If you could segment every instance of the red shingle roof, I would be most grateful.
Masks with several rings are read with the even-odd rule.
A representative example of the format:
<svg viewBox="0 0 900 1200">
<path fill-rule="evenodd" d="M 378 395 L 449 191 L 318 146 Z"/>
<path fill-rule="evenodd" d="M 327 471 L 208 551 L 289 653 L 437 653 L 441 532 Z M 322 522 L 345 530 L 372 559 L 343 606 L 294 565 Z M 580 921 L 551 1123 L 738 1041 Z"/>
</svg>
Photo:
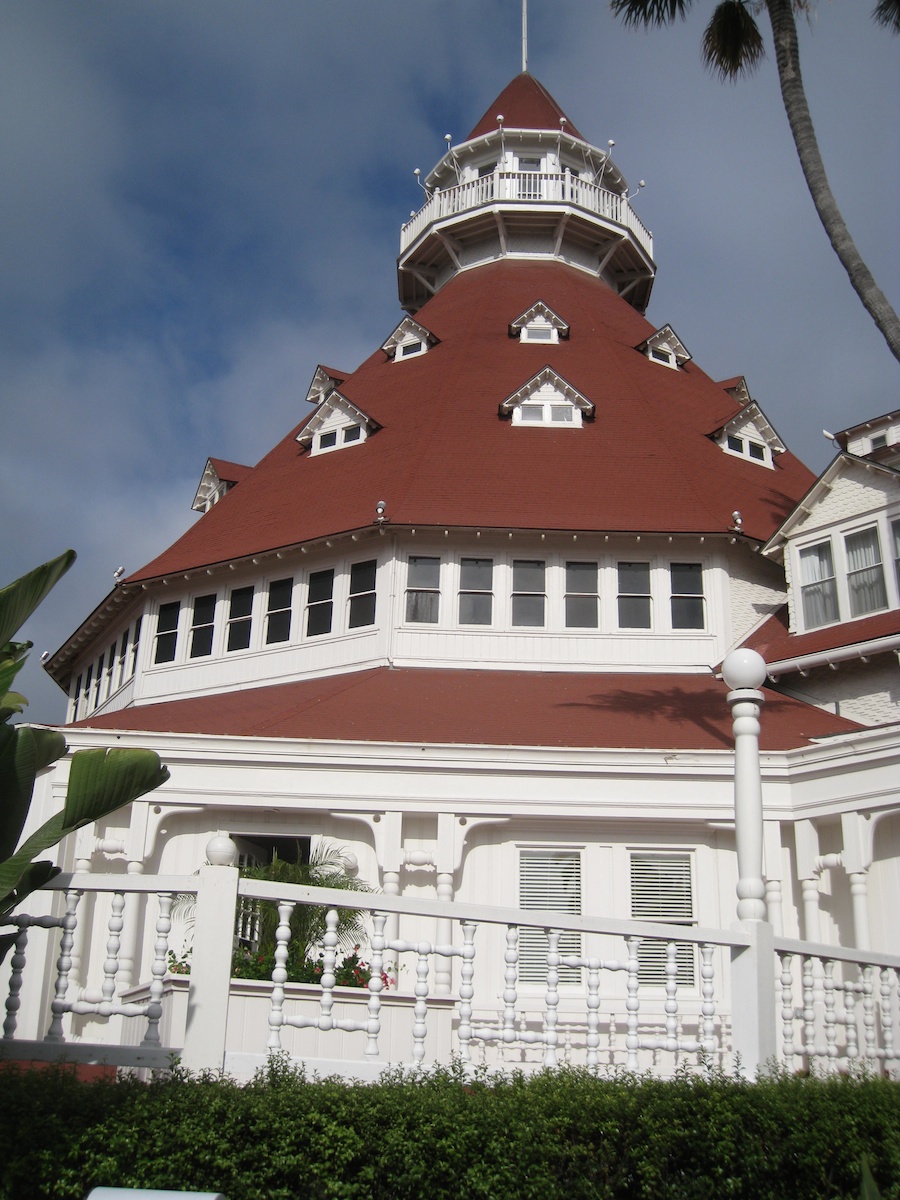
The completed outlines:
<svg viewBox="0 0 900 1200">
<path fill-rule="evenodd" d="M 210 456 L 209 461 L 221 481 L 235 484 L 247 476 L 253 468 L 249 466 Z"/>
<path fill-rule="evenodd" d="M 549 130 L 560 132 L 560 118 L 566 117 L 565 132 L 583 140 L 582 136 L 544 86 L 528 73 L 522 73 L 514 78 L 487 109 L 466 140 L 471 140 L 498 129 L 497 115 L 503 115 L 505 129 Z"/>
<path fill-rule="evenodd" d="M 752 634 L 743 644 L 757 651 L 770 663 L 818 654 L 900 634 L 900 609 L 878 614 L 801 634 L 788 633 L 788 615 L 786 606 L 777 611 Z"/>
<path fill-rule="evenodd" d="M 396 364 L 378 350 L 344 381 L 340 392 L 383 427 L 361 445 L 325 455 L 309 456 L 290 433 L 231 491 L 170 548 L 130 578 L 140 580 L 235 559 L 369 526 L 379 499 L 387 501 L 387 515 L 394 525 L 620 532 L 725 533 L 736 508 L 742 512 L 744 534 L 759 541 L 769 538 L 813 482 L 813 475 L 787 452 L 778 456 L 774 471 L 721 451 L 705 434 L 737 412 L 736 402 L 692 362 L 676 371 L 650 361 L 635 348 L 654 328 L 607 285 L 587 273 L 560 263 L 505 260 L 458 273 L 417 314 L 416 319 L 441 340 L 425 354 Z M 581 429 L 522 428 L 498 417 L 498 404 L 548 364 L 596 406 L 596 419 Z M 571 325 L 570 337 L 556 345 L 522 344 L 508 334 L 508 323 L 540 298 Z"/>
<path fill-rule="evenodd" d="M 361 672 L 142 706 L 87 718 L 78 727 L 217 735 L 395 743 L 508 745 L 558 747 L 705 750 L 723 750 L 733 745 L 725 685 L 706 675 L 685 675 L 378 668 Z M 778 693 L 768 692 L 762 718 L 761 746 L 767 751 L 801 747 L 811 739 L 859 729 L 859 725 Z"/>
</svg>

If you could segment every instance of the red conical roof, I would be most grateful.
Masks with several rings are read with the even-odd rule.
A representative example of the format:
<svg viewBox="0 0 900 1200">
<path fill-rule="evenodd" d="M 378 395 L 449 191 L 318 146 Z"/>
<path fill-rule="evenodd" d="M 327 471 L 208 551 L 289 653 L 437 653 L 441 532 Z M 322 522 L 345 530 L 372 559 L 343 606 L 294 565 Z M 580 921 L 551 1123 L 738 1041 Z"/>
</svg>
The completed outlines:
<svg viewBox="0 0 900 1200">
<path fill-rule="evenodd" d="M 524 71 L 514 78 L 493 102 L 468 136 L 467 141 L 484 135 L 498 128 L 497 115 L 503 114 L 505 128 L 560 131 L 560 118 L 566 119 L 565 131 L 573 136 L 584 139 L 546 88 L 531 75 Z"/>
</svg>

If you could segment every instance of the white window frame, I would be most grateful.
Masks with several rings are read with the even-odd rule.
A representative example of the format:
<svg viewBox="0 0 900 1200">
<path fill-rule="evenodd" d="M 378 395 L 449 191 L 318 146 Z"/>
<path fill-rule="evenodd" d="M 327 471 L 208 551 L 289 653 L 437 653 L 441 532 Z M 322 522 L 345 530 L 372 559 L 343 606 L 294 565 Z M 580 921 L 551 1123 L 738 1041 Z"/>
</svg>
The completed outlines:
<svg viewBox="0 0 900 1200">
<path fill-rule="evenodd" d="M 758 465 L 774 469 L 774 461 L 771 447 L 759 435 L 755 430 L 755 437 L 743 430 L 739 432 L 724 431 L 718 443 L 724 452 L 730 455 Z M 730 438 L 741 443 L 740 448 L 732 447 L 729 443 Z M 751 446 L 755 447 L 762 452 L 761 456 L 755 455 L 751 452 Z"/>
<path fill-rule="evenodd" d="M 696 864 L 693 850 L 687 849 L 628 846 L 629 912 L 631 920 L 643 920 L 688 927 L 696 926 Z M 638 950 L 640 986 L 663 989 L 666 985 L 666 944 L 655 941 L 642 943 Z M 694 943 L 677 942 L 677 981 L 679 988 L 697 989 L 696 953 Z M 679 865 L 678 876 L 660 884 L 661 867 L 668 861 Z M 635 872 L 635 864 L 643 864 L 641 871 Z M 636 881 L 636 874 L 643 874 L 645 878 Z"/>
<path fill-rule="evenodd" d="M 551 399 L 543 399 L 531 398 L 523 400 L 512 409 L 511 417 L 513 426 L 534 427 L 550 427 L 558 429 L 567 429 L 582 428 L 583 422 L 581 409 L 563 396 Z M 524 420 L 523 409 L 536 409 L 539 406 L 542 411 L 540 420 Z M 565 408 L 571 412 L 571 419 L 562 420 L 553 420 L 553 409 Z"/>
<path fill-rule="evenodd" d="M 563 916 L 581 915 L 584 905 L 584 846 L 518 845 L 516 849 L 519 909 L 557 911 Z M 518 986 L 524 989 L 542 989 L 546 987 L 546 958 L 547 936 L 539 929 L 519 928 Z M 581 933 L 566 930 L 559 939 L 559 953 L 566 957 L 582 957 Z M 567 896 L 565 882 L 552 879 L 552 869 L 548 865 L 565 860 L 575 866 L 574 892 Z M 582 969 L 562 966 L 558 970 L 558 986 L 567 991 L 583 988 Z M 528 879 L 525 868 L 526 862 L 533 863 L 534 874 Z M 547 863 L 548 867 L 542 870 L 538 865 Z"/>
<path fill-rule="evenodd" d="M 900 608 L 900 565 L 894 556 L 896 549 L 894 529 L 900 526 L 900 512 L 895 508 L 890 511 L 867 515 L 831 528 L 817 530 L 793 541 L 789 546 L 793 621 L 798 632 L 811 632 L 848 622 L 860 620 Z M 852 609 L 847 539 L 872 529 L 876 532 L 886 604 L 855 615 Z M 826 543 L 830 544 L 834 576 L 834 587 L 837 613 L 834 619 L 815 624 L 808 623 L 803 600 L 803 577 L 803 552 Z"/>
</svg>

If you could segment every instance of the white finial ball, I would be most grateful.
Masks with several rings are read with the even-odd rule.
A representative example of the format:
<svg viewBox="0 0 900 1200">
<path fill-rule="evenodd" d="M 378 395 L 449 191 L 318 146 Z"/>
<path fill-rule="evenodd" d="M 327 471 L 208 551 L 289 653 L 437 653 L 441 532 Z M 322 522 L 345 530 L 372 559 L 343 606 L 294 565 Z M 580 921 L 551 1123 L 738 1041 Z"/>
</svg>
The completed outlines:
<svg viewBox="0 0 900 1200">
<path fill-rule="evenodd" d="M 233 866 L 237 863 L 238 851 L 237 846 L 227 833 L 219 831 L 209 842 L 206 847 L 206 859 L 212 866 Z"/>
<path fill-rule="evenodd" d="M 722 664 L 722 676 L 726 683 L 732 690 L 749 689 L 755 690 L 761 687 L 767 676 L 767 664 L 759 653 L 749 648 L 740 648 L 729 652 Z"/>
<path fill-rule="evenodd" d="M 356 878 L 359 872 L 359 863 L 356 855 L 349 851 L 345 851 L 342 856 L 343 860 L 345 874 L 349 877 Z"/>
</svg>

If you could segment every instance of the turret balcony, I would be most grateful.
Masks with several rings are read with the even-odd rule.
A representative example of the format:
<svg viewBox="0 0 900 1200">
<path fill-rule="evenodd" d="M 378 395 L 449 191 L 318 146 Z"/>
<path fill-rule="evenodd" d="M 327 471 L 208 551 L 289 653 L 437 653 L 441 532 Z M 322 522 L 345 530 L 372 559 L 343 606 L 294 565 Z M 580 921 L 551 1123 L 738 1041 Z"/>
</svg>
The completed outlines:
<svg viewBox="0 0 900 1200">
<path fill-rule="evenodd" d="M 456 271 L 493 257 L 547 254 L 572 261 L 602 275 L 643 312 L 655 272 L 652 235 L 633 210 L 627 197 L 567 170 L 561 172 L 497 170 L 446 188 L 434 187 L 423 206 L 401 229 L 399 266 L 402 304 L 413 312 Z"/>
</svg>

